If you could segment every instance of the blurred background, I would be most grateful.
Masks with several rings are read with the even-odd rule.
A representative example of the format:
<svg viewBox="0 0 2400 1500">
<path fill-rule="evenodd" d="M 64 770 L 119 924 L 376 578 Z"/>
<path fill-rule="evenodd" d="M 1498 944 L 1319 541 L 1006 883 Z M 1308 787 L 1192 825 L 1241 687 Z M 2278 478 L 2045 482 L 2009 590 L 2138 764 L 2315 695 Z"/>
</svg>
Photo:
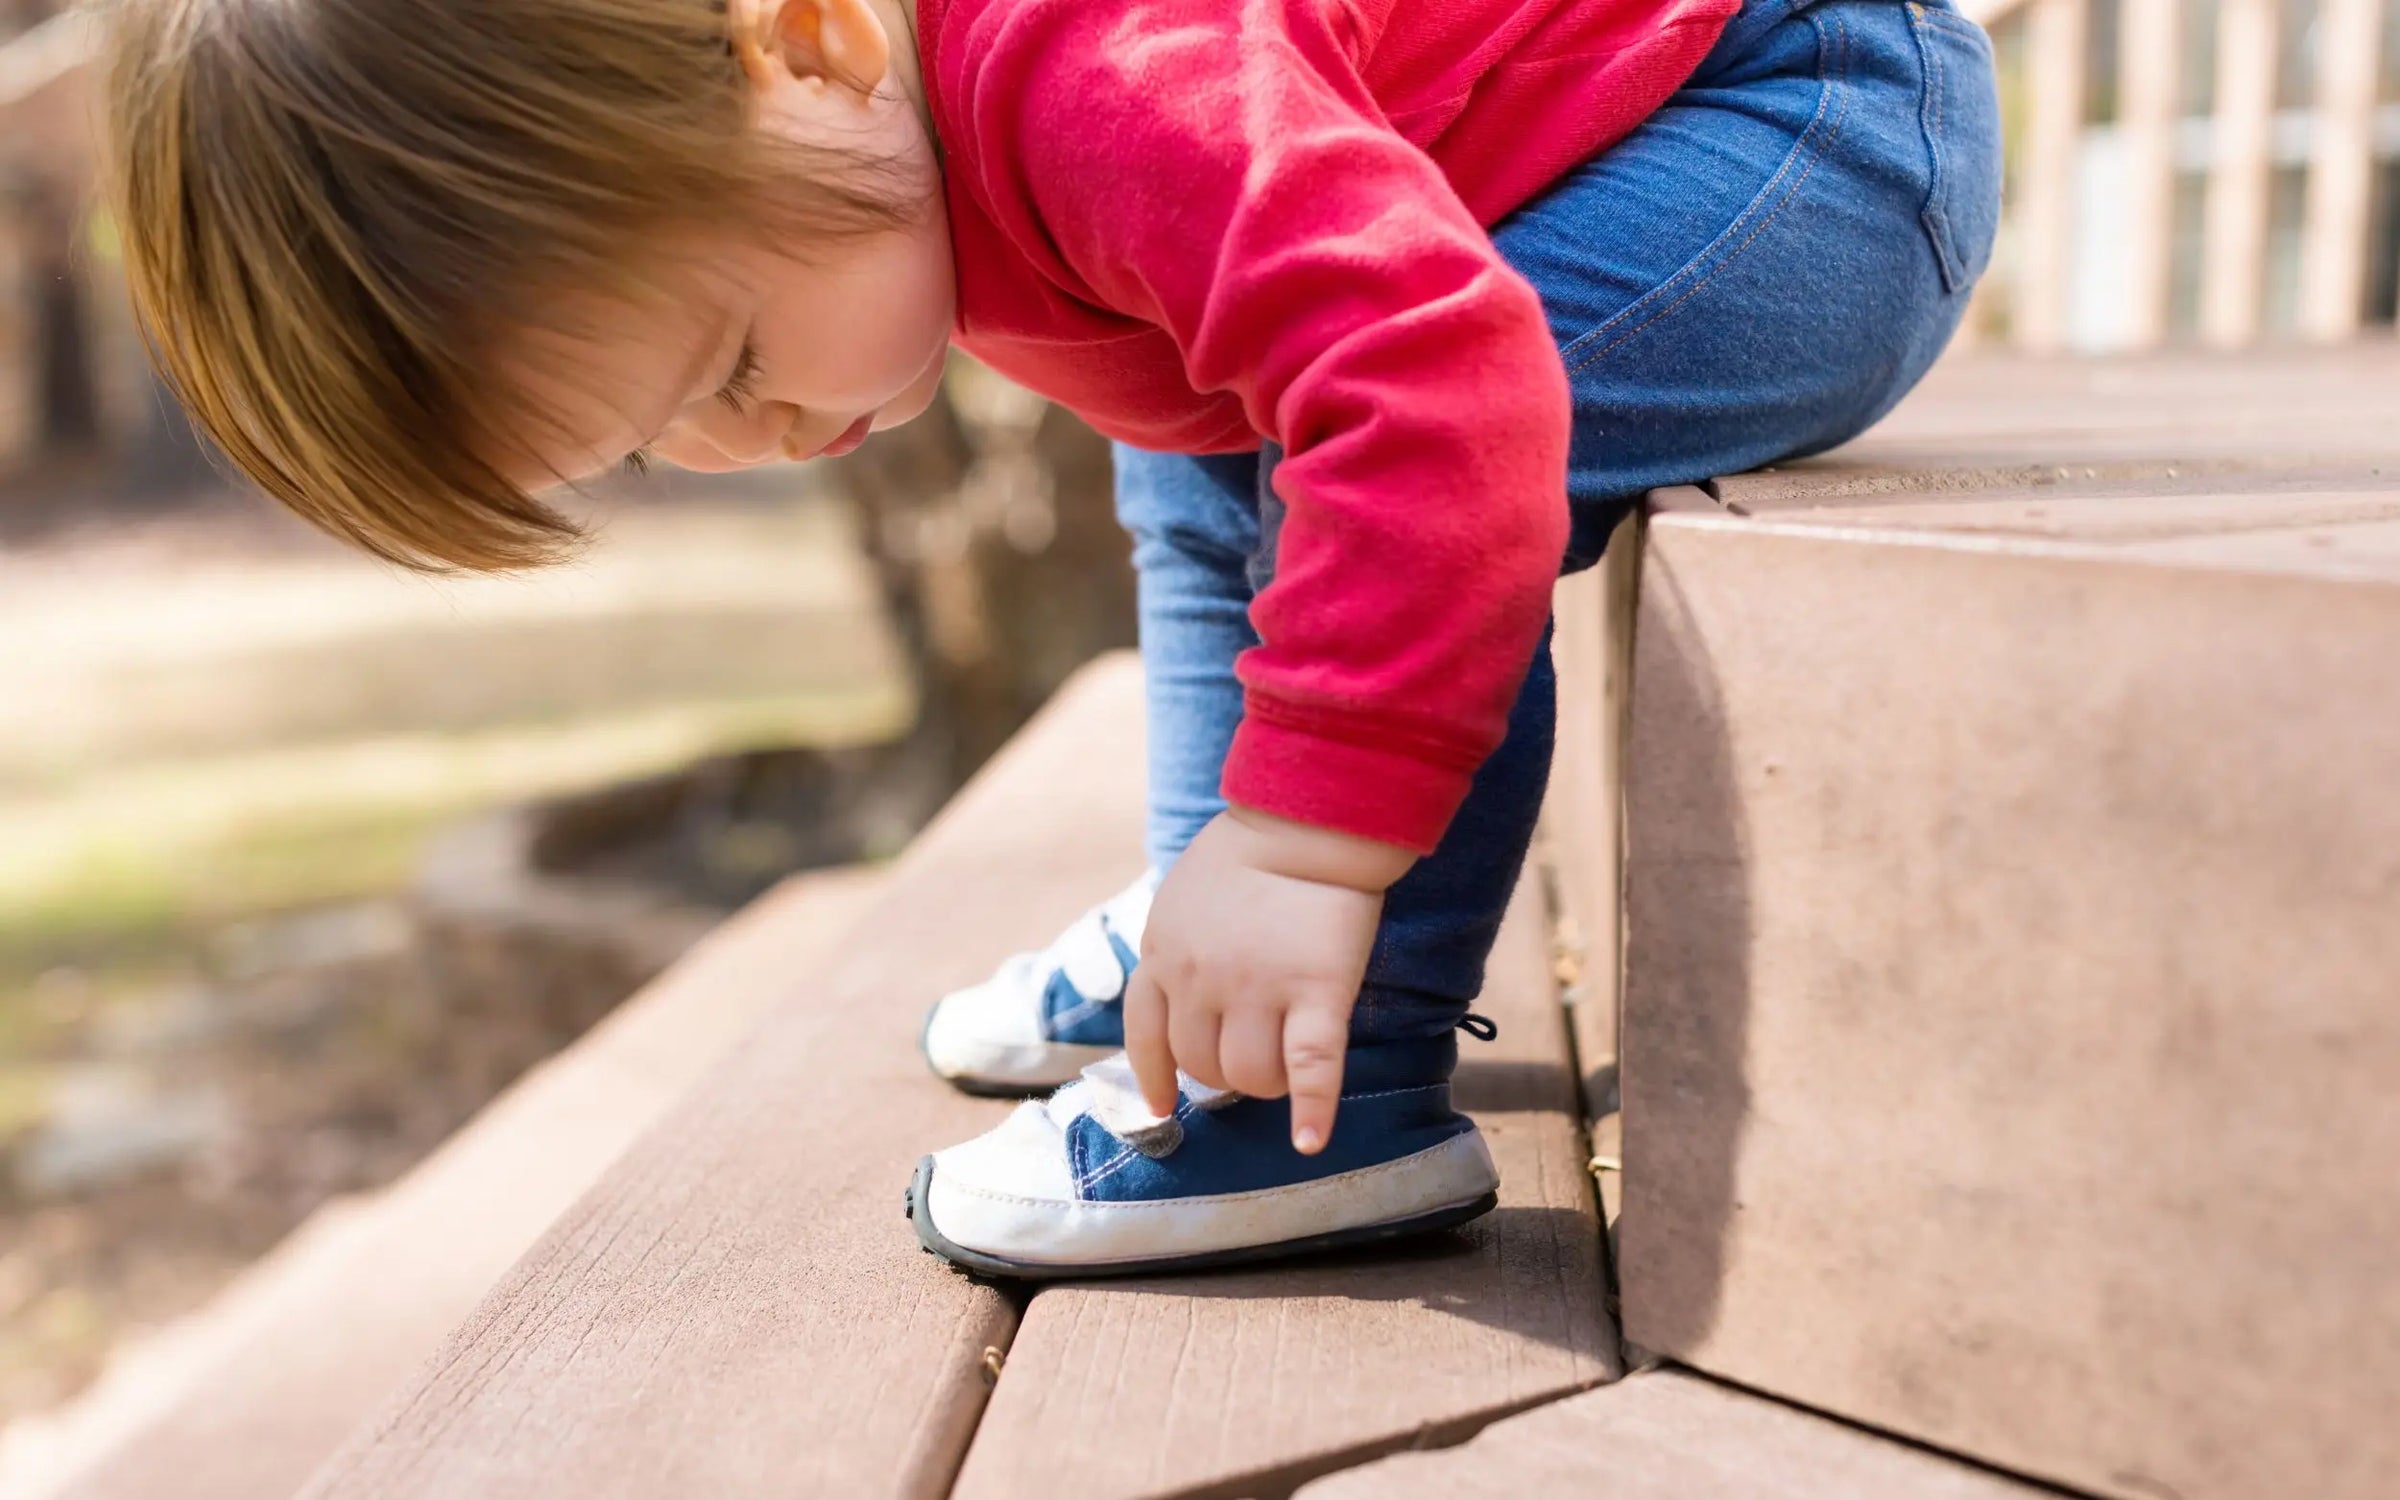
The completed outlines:
<svg viewBox="0 0 2400 1500">
<path fill-rule="evenodd" d="M 0 0 L 0 1424 L 55 1406 L 89 1382 L 118 1342 L 192 1309 L 326 1201 L 391 1182 L 522 1071 L 569 1042 L 732 908 L 791 871 L 887 858 L 1081 660 L 1132 641 L 1131 576 L 1110 514 L 1107 450 L 1082 424 L 966 364 L 930 417 L 838 463 L 712 481 L 671 474 L 608 483 L 585 501 L 600 540 L 580 562 L 532 577 L 449 581 L 405 577 L 333 547 L 217 475 L 148 371 L 125 309 L 111 230 L 91 192 L 87 29 L 46 0 Z M 2001 57 L 2014 160 L 2004 244 L 1963 342 L 2049 350 L 2343 337 L 2392 322 L 2400 257 L 2400 0 L 1983 0 Z"/>
<path fill-rule="evenodd" d="M 843 462 L 710 480 L 674 474 L 612 481 L 583 500 L 599 540 L 579 562 L 531 576 L 453 580 L 408 577 L 324 540 L 218 475 L 147 368 L 89 171 L 87 35 L 40 0 L 0 0 L 0 1422 L 43 1410 L 87 1384 L 118 1339 L 193 1308 L 327 1200 L 387 1184 L 527 1068 L 573 1039 L 731 909 L 789 872 L 889 857 L 1080 661 L 1134 638 L 1127 546 L 1112 522 L 1106 445 L 1079 423 L 970 366 L 927 419 Z"/>
</svg>

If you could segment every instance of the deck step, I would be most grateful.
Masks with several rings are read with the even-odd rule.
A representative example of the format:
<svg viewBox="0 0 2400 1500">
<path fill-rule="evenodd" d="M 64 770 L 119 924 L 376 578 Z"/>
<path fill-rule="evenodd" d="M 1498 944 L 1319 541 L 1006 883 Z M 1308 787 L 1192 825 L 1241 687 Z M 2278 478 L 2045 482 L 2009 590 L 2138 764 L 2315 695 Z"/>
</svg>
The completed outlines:
<svg viewBox="0 0 2400 1500">
<path fill-rule="evenodd" d="M 1496 1417 L 1615 1377 L 1617 1342 L 1605 1305 L 1600 1234 L 1576 1109 L 1576 1091 L 1538 881 L 1528 880 L 1513 905 L 1477 1008 L 1500 1025 L 1496 1043 L 1463 1042 L 1457 1097 L 1484 1129 L 1502 1173 L 1501 1207 L 1481 1222 L 1413 1250 L 1203 1277 L 1043 1288 L 1033 1298 L 958 1481 L 957 1500 L 1130 1500 L 1141 1497 L 1285 1494 L 1301 1480 L 1405 1446 L 1460 1437 Z"/>
<path fill-rule="evenodd" d="M 1628 1338 L 1702 1370 L 1998 1465 L 2110 1496 L 2387 1495 L 2400 1454 L 2388 1393 L 2400 1388 L 2400 1176 L 2400 542 L 2400 348 L 2283 359 L 2281 379 L 2218 364 L 2068 367 L 2057 389 L 1956 371 L 1852 455 L 1674 497 L 1650 520 L 1641 574 L 1627 763 L 1623 1274 Z M 1973 437 L 1990 466 L 1946 489 L 1911 477 L 1910 454 Z M 2092 460 L 2045 476 L 2008 468 L 2035 452 Z"/>
<path fill-rule="evenodd" d="M 1903 1497 L 1907 1500 L 2038 1500 L 2052 1492 L 1682 1372 L 1647 1370 L 1619 1383 L 1497 1423 L 1460 1448 L 1392 1457 L 1306 1486 L 1298 1500 L 1530 1500 L 1534 1497 L 1605 1496 L 1610 1500 L 1835 1500 L 1839 1497 Z"/>
<path fill-rule="evenodd" d="M 2391 423 L 2394 381 L 2400 379 L 2400 343 L 2381 338 L 2333 348 L 2279 348 L 2232 354 L 2181 353 L 2125 358 L 1966 357 L 1947 360 L 1892 415 L 1865 437 L 1824 457 L 1717 481 L 1716 489 L 1738 509 L 1900 493 L 1918 495 L 1969 491 L 1999 484 L 2124 483 L 2188 484 L 2197 477 L 2249 474 L 2320 481 L 2347 475 L 2390 475 L 2397 439 Z"/>
<path fill-rule="evenodd" d="M 878 887 L 870 871 L 798 876 L 702 943 L 670 974 L 631 999 L 574 1045 L 526 1076 L 398 1184 L 372 1199 L 318 1216 L 202 1312 L 112 1370 L 74 1409 L 45 1423 L 45 1442 L 24 1441 L 0 1470 L 0 1492 L 22 1500 L 61 1495 L 77 1500 L 241 1500 L 290 1495 L 443 1340 L 509 1267 L 631 1142 L 755 1024 L 775 992 L 745 979 L 812 967 Z"/>
<path fill-rule="evenodd" d="M 765 1025 L 587 1193 L 305 1493 L 323 1500 L 553 1497 L 942 1496 L 950 1486 L 1018 1318 L 1011 1299 L 923 1254 L 902 1214 L 902 1195 L 920 1153 L 988 1128 L 1008 1106 L 961 1097 L 929 1076 L 914 1045 L 926 1005 L 942 991 L 984 977 L 1002 956 L 1043 939 L 1138 872 L 1142 771 L 1139 667 L 1127 658 L 1089 670 L 955 802 L 894 869 L 882 897 L 838 949 L 809 964 L 759 962 L 721 978 L 771 998 Z"/>
</svg>

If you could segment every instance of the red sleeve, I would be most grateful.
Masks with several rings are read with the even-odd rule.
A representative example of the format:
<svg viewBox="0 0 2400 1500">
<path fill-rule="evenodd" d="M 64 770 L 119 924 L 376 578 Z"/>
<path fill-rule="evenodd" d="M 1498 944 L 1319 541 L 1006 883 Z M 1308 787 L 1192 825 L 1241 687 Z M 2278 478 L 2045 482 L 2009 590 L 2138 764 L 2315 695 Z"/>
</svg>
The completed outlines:
<svg viewBox="0 0 2400 1500">
<path fill-rule="evenodd" d="M 1345 12 L 1316 0 L 1149 0 L 1137 5 L 1019 0 L 975 67 L 970 126 L 986 191 L 1023 205 L 1021 232 L 1102 305 L 1163 327 L 1178 344 L 1195 390 L 1236 394 L 1255 428 L 1286 450 L 1274 482 L 1287 508 L 1275 578 L 1251 609 L 1262 643 L 1238 663 L 1248 708 L 1224 773 L 1224 794 L 1242 805 L 1429 853 L 1445 831 L 1481 762 L 1496 748 L 1545 621 L 1566 534 L 1565 479 L 1570 410 L 1565 375 L 1535 292 L 1506 264 L 1430 158 L 1384 122 L 1336 31 Z"/>
</svg>

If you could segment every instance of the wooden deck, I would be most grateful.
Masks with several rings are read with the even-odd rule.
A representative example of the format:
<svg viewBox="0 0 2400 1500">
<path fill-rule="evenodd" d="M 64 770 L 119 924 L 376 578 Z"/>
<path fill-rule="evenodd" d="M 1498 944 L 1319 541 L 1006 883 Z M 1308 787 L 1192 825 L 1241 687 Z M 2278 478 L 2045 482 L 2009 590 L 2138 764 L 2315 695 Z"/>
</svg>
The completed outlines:
<svg viewBox="0 0 2400 1500">
<path fill-rule="evenodd" d="M 1606 1496 L 1608 1500 L 1942 1500 L 2036 1500 L 2051 1492 L 1682 1372 L 1646 1371 L 1608 1389 L 1569 1399 L 1494 1425 L 1460 1448 L 1390 1458 L 1305 1487 L 1299 1500 L 1386 1500 L 1394 1496 L 1449 1500 L 1528 1500 L 1532 1497 Z"/>
<path fill-rule="evenodd" d="M 1285 1492 L 1297 1480 L 1403 1447 L 1462 1438 L 1493 1418 L 1614 1379 L 1620 1368 L 1601 1264 L 1601 1241 L 1539 889 L 1529 883 L 1511 913 L 1480 1009 L 1501 1027 L 1495 1045 L 1466 1047 L 1457 1082 L 1459 1102 L 1483 1127 L 1503 1176 L 1501 1208 L 1462 1234 L 1406 1254 L 1171 1281 L 1042 1289 L 1032 1300 L 954 1492 L 962 1500 L 1034 1500 L 1055 1495 L 1252 1494 Z"/>
<path fill-rule="evenodd" d="M 715 934 L 658 983 L 624 1005 L 567 1053 L 533 1071 L 399 1184 L 361 1206 L 320 1214 L 174 1337 L 88 1396 L 37 1471 L 0 1472 L 0 1495 L 51 1494 L 65 1477 L 82 1500 L 246 1500 L 295 1492 L 371 1410 L 438 1348 L 505 1272 L 623 1151 L 675 1103 L 774 1006 L 776 991 L 740 980 L 762 970 L 815 965 L 877 890 L 875 876 L 845 873 L 798 877 Z"/>
<path fill-rule="evenodd" d="M 2128 1495 L 2370 1494 L 2400 1459 L 2400 1435 L 2376 1415 L 2400 1383 L 2400 1192 L 2387 1165 L 2400 1137 L 2400 542 L 2400 350 L 2383 343 L 2324 358 L 1963 367 L 1855 453 L 1676 497 L 1646 536 L 1627 748 L 1624 1294 L 1629 1336 L 1645 1347 L 1748 1384 L 2085 1490 Z"/>
<path fill-rule="evenodd" d="M 764 1021 L 706 1073 L 690 1049 L 646 1134 L 595 1128 L 577 1176 L 506 1201 L 507 1176 L 608 1099 L 593 1067 L 576 1104 L 501 1111 L 438 1163 L 371 1247 L 305 1257 L 250 1338 L 224 1340 L 149 1425 L 60 1495 L 283 1495 L 368 1497 L 1027 1496 L 1925 1495 L 2379 1496 L 2400 1447 L 2380 1408 L 2400 1382 L 2400 1195 L 2383 1165 L 2400 1147 L 2400 921 L 2400 348 L 2074 365 L 2009 358 L 1952 363 L 1878 433 L 1832 458 L 1661 496 L 1606 569 L 1561 588 L 1562 748 L 1540 869 L 1518 897 L 1482 1006 L 1504 1029 L 1459 1075 L 1504 1167 L 1503 1208 L 1467 1231 L 1406 1250 L 1174 1281 L 1007 1290 L 964 1278 L 919 1252 L 899 1207 L 911 1162 L 1000 1115 L 933 1082 L 913 1050 L 923 1005 L 1121 884 L 1137 862 L 1140 684 L 1130 661 L 1096 666 L 963 797 L 835 933 L 805 891 L 755 909 L 636 1007 L 651 1026 L 708 996 Z M 438 1265 L 445 1214 L 475 1250 Z"/>
</svg>

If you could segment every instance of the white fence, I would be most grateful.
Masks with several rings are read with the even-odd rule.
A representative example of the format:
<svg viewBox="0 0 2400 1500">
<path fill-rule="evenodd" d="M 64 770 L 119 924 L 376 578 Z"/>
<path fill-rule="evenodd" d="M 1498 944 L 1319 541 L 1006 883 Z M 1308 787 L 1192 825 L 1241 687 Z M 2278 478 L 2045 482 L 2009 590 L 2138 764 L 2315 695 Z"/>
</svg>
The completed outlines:
<svg viewBox="0 0 2400 1500">
<path fill-rule="evenodd" d="M 2344 339 L 2391 318 L 2400 257 L 2400 0 L 1965 0 L 1998 43 L 2012 159 L 2000 261 L 1975 320 L 1975 333 L 2036 349 L 2144 348 L 2183 338 L 2234 348 L 2271 338 Z"/>
<path fill-rule="evenodd" d="M 2012 161 L 2000 253 L 1966 337 L 2039 349 L 2140 349 L 2179 339 L 2237 348 L 2269 339 L 2339 340 L 2392 320 L 2400 274 L 2400 0 L 1960 0 L 1995 33 Z M 88 22 L 64 16 L 0 46 L 0 160 L 81 148 L 79 120 L 43 106 L 67 95 L 94 42 Z"/>
</svg>

